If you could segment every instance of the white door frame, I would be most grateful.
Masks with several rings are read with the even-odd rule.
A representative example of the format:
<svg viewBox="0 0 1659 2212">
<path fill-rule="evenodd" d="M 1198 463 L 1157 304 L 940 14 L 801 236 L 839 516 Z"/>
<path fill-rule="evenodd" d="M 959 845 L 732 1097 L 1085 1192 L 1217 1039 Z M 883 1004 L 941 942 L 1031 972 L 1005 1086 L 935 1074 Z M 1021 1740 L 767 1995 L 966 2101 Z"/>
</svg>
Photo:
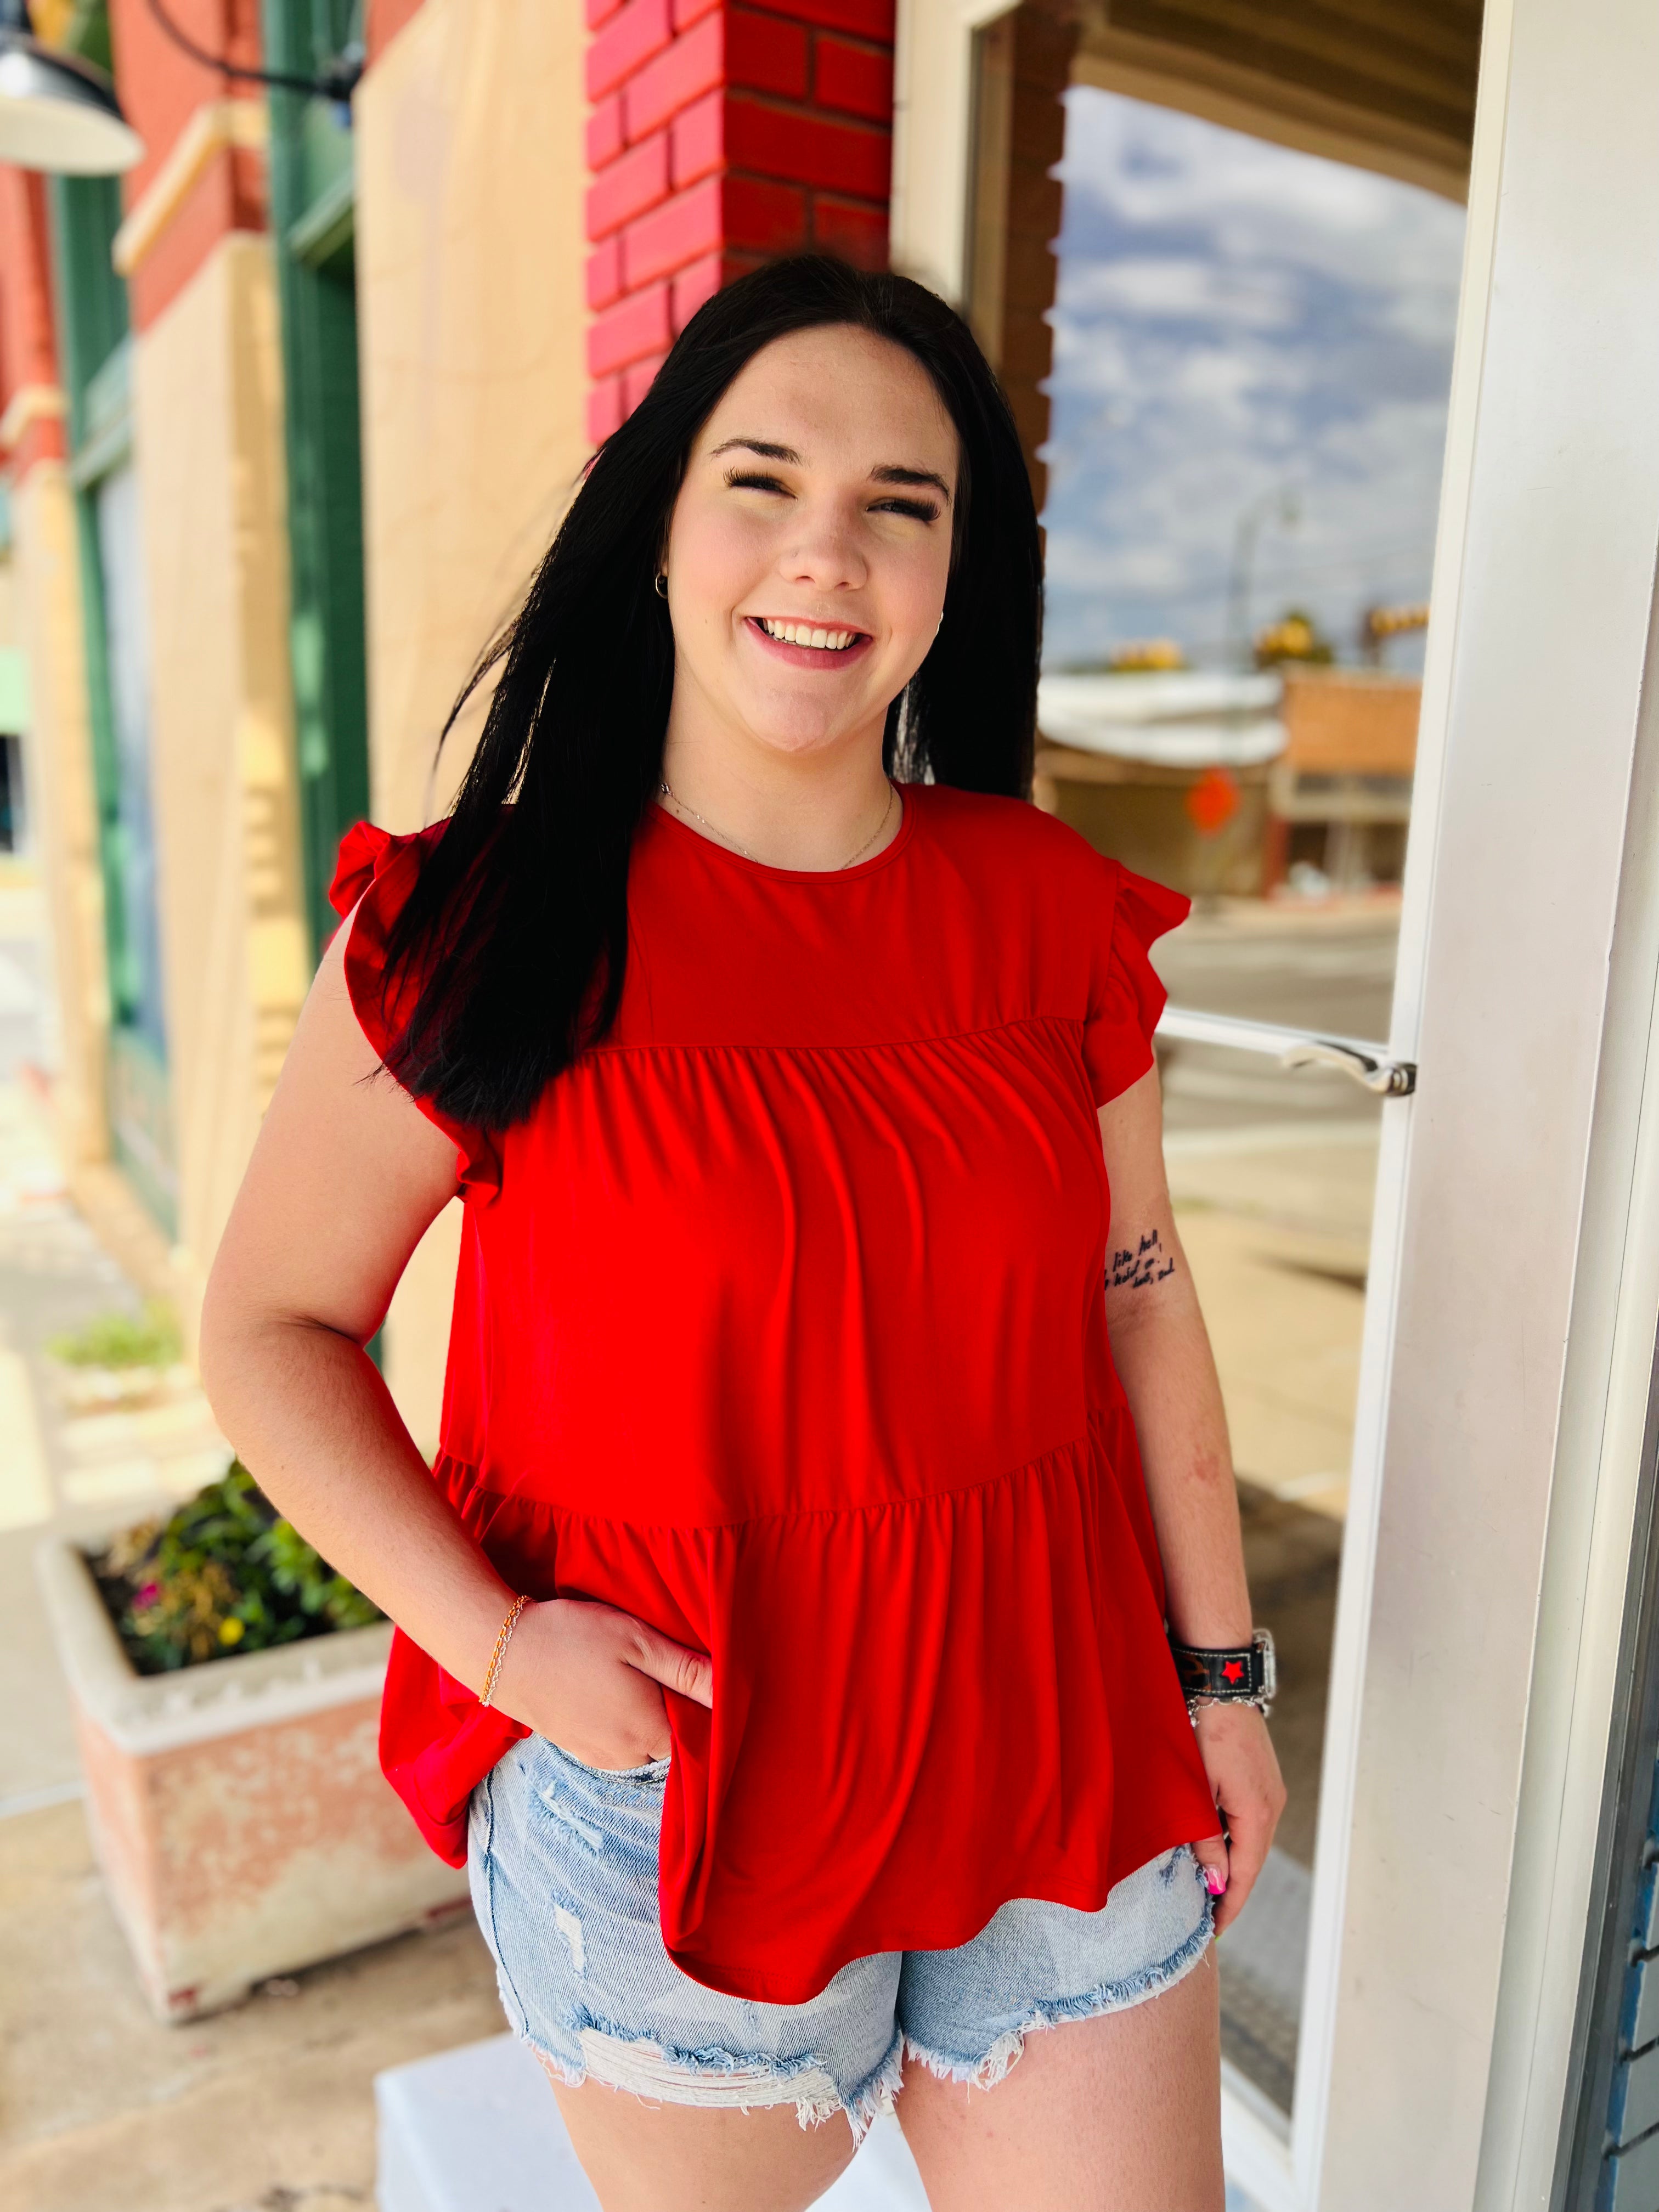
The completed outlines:
<svg viewBox="0 0 1659 2212">
<path fill-rule="evenodd" d="M 1334 1659 L 1296 2107 L 1289 2130 L 1237 2076 L 1225 2083 L 1230 2170 L 1274 2212 L 1512 2212 L 1549 2205 L 1591 1885 L 1646 1393 L 1659 1314 L 1659 730 L 1644 717 L 1659 518 L 1659 19 L 1648 0 L 1487 0 L 1465 259 L 1390 1051 L 1420 1066 L 1417 1095 L 1385 1103 L 1348 1522 Z M 1000 11 L 996 0 L 899 0 L 892 260 L 957 300 L 963 293 L 974 29 Z"/>
</svg>

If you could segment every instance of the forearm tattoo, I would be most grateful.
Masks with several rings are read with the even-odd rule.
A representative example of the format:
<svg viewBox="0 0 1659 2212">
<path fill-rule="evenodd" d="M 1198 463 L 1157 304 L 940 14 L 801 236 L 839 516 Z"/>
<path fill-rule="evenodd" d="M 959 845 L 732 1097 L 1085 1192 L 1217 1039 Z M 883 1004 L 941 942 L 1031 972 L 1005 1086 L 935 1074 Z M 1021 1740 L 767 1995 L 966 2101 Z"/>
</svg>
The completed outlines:
<svg viewBox="0 0 1659 2212">
<path fill-rule="evenodd" d="M 1176 1259 L 1163 1248 L 1159 1233 L 1156 1229 L 1139 1238 L 1137 1249 L 1122 1249 L 1112 1252 L 1107 1276 L 1110 1288 L 1139 1289 L 1162 1280 L 1175 1273 Z"/>
</svg>

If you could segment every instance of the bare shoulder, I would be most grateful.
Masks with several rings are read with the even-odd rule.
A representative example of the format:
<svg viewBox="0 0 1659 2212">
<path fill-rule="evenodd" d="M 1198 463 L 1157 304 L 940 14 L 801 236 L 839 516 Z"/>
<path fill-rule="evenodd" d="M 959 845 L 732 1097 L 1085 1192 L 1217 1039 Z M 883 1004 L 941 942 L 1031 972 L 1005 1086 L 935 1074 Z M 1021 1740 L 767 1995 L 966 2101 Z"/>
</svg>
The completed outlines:
<svg viewBox="0 0 1659 2212">
<path fill-rule="evenodd" d="M 380 1066 L 378 1055 L 364 1032 L 353 1007 L 345 973 L 345 953 L 356 907 L 334 932 L 320 957 L 295 1033 L 294 1044 L 314 1054 L 332 1053 L 362 1073 Z"/>
</svg>

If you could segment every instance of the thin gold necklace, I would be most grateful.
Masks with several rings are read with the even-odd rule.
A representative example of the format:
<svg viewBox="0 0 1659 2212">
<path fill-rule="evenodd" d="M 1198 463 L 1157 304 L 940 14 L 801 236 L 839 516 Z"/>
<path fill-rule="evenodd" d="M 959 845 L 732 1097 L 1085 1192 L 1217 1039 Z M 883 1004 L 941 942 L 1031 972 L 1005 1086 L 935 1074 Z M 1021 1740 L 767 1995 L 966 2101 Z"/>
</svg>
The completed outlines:
<svg viewBox="0 0 1659 2212">
<path fill-rule="evenodd" d="M 757 861 L 757 856 L 683 800 L 673 792 L 665 777 L 659 777 L 659 791 L 679 811 L 689 815 L 718 840 L 728 845 L 741 856 Z M 890 779 L 887 779 L 887 802 L 876 829 L 848 860 L 839 865 L 838 872 L 854 865 L 876 841 L 886 826 L 897 793 Z"/>
</svg>

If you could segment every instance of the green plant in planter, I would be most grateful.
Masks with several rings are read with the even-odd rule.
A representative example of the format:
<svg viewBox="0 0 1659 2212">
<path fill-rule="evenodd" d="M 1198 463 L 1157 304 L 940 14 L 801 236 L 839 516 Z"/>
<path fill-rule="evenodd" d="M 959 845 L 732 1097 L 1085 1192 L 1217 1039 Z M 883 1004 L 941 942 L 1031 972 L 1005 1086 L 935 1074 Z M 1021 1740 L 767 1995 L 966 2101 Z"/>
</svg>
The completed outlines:
<svg viewBox="0 0 1659 2212">
<path fill-rule="evenodd" d="M 150 1300 L 138 1316 L 118 1310 L 95 1316 L 74 1332 L 54 1336 L 46 1345 L 48 1354 L 64 1365 L 81 1368 L 129 1369 L 137 1367 L 167 1369 L 182 1358 L 182 1342 L 176 1316 L 164 1301 Z"/>
<path fill-rule="evenodd" d="M 225 1475 L 183 1504 L 167 1519 L 148 1521 L 122 1532 L 90 1563 L 127 1653 L 140 1673 L 155 1674 L 370 1623 L 382 1617 L 374 1604 L 331 1569 L 266 1499 L 240 1462 L 234 1462 Z"/>
</svg>

